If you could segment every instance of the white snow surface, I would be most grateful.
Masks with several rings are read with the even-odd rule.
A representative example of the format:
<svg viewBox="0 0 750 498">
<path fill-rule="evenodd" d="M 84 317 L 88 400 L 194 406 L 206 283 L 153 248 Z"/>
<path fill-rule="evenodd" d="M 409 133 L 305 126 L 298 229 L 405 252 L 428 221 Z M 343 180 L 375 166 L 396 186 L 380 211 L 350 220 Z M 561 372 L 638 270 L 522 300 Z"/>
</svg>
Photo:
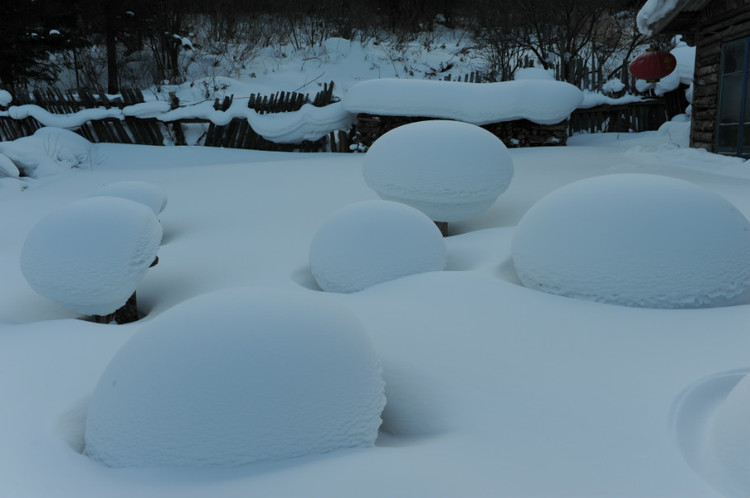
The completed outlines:
<svg viewBox="0 0 750 498">
<path fill-rule="evenodd" d="M 197 297 L 169 310 L 144 326 L 119 350 L 102 375 L 89 404 L 85 436 L 85 454 L 111 467 L 235 467 L 259 461 L 283 459 L 353 447 L 373 447 L 377 435 L 385 400 L 381 366 L 367 333 L 355 315 L 340 304 L 302 291 L 270 291 L 266 289 L 232 289 Z"/>
<path fill-rule="evenodd" d="M 728 477 L 728 484 L 724 492 L 733 498 L 740 498 L 747 496 L 747 492 L 750 488 L 750 423 L 750 374 L 746 374 L 732 390 L 716 411 L 709 430 L 710 446 L 723 471 Z"/>
<path fill-rule="evenodd" d="M 429 120 L 407 124 L 389 131 L 376 140 L 366 154 L 363 171 L 366 184 L 378 193 L 381 198 L 405 203 L 420 210 L 433 220 L 447 222 L 466 220 L 486 210 L 509 186 L 513 176 L 513 161 L 507 149 L 500 139 L 481 127 L 463 122 L 444 120 Z"/>
<path fill-rule="evenodd" d="M 647 0 L 638 13 L 636 19 L 638 30 L 645 35 L 653 35 L 651 26 L 659 21 L 669 14 L 682 0 Z"/>
<path fill-rule="evenodd" d="M 444 270 L 447 260 L 446 245 L 438 228 L 426 215 L 414 208 L 397 202 L 377 200 L 355 203 L 336 212 L 318 229 L 310 245 L 310 269 L 320 289 L 332 292 L 356 292 L 376 284 L 423 272 Z"/>
<path fill-rule="evenodd" d="M 110 197 L 93 197 L 71 203 L 50 213 L 33 228 L 26 239 L 21 253 L 20 262 L 24 277 L 36 292 L 74 311 L 90 315 L 107 315 L 122 306 L 133 293 L 156 256 L 162 235 L 162 229 L 151 210 L 142 204 L 125 199 Z"/>
<path fill-rule="evenodd" d="M 636 307 L 669 308 L 715 307 L 750 303 L 750 222 L 721 196 L 686 181 L 656 175 L 629 174 L 624 175 L 604 175 L 570 184 L 548 195 L 532 207 L 518 224 L 513 242 L 513 260 L 520 279 L 526 287 L 565 296 Z"/>
<path fill-rule="evenodd" d="M 20 172 L 13 161 L 4 154 L 0 154 L 0 177 L 18 177 L 20 174 Z"/>
<path fill-rule="evenodd" d="M 164 190 L 148 182 L 136 181 L 124 181 L 107 185 L 92 194 L 92 196 L 107 196 L 123 198 L 140 203 L 150 208 L 156 216 L 163 211 L 167 204 L 168 199 L 167 194 Z"/>
<path fill-rule="evenodd" d="M 583 93 L 576 87 L 567 83 L 542 79 L 528 79 L 495 83 L 471 83 L 383 78 L 383 79 L 363 81 L 352 86 L 343 98 L 343 108 L 352 113 L 363 113 L 384 115 L 427 117 L 458 120 L 479 125 L 523 119 L 529 120 L 539 124 L 556 124 L 566 119 L 583 101 Z"/>
</svg>

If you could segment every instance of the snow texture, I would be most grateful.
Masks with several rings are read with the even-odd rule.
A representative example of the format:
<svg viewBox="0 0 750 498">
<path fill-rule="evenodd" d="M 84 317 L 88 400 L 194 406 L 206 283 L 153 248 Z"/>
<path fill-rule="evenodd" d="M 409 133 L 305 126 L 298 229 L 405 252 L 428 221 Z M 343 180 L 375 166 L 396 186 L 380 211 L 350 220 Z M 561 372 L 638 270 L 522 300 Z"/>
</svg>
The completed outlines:
<svg viewBox="0 0 750 498">
<path fill-rule="evenodd" d="M 750 493 L 750 422 L 750 374 L 746 374 L 722 403 L 714 416 L 712 426 L 709 433 L 710 447 L 728 476 L 729 485 L 733 491 L 732 498 L 747 497 Z"/>
<path fill-rule="evenodd" d="M 740 212 L 720 196 L 686 181 L 654 175 L 636 174 L 618 174 L 601 176 L 572 183 L 550 194 L 538 202 L 526 213 L 517 226 L 512 248 L 513 260 L 518 276 L 526 287 L 571 297 L 636 307 L 665 308 L 697 308 L 747 304 L 750 300 L 750 225 Z"/>
<path fill-rule="evenodd" d="M 670 13 L 678 4 L 680 0 L 647 0 L 638 13 L 636 19 L 638 30 L 645 35 L 653 35 L 652 26 Z"/>
<path fill-rule="evenodd" d="M 332 292 L 355 292 L 379 283 L 418 273 L 444 270 L 447 258 L 446 245 L 440 232 L 434 223 L 423 213 L 409 206 L 394 201 L 363 201 L 350 205 L 336 212 L 320 228 L 311 242 L 309 257 L 311 271 L 321 289 Z"/>
<path fill-rule="evenodd" d="M 92 144 L 82 136 L 65 129 L 48 127 L 39 129 L 31 136 L 21 138 L 12 142 L 6 142 L 0 143 L 0 152 L 11 160 L 24 176 L 37 177 L 60 173 L 71 168 L 90 168 L 92 164 Z"/>
<path fill-rule="evenodd" d="M 523 119 L 529 120 L 539 124 L 556 124 L 565 120 L 583 102 L 583 94 L 577 87 L 567 83 L 542 79 L 532 79 L 484 84 L 422 80 L 380 79 L 363 81 L 352 86 L 343 98 L 344 109 L 352 113 L 365 113 L 379 115 L 414 116 L 457 120 L 479 125 Z"/>
<path fill-rule="evenodd" d="M 434 221 L 450 222 L 468 219 L 490 207 L 501 193 L 507 189 L 513 177 L 513 161 L 503 142 L 488 131 L 472 124 L 443 120 L 428 120 L 404 125 L 388 132 L 376 140 L 366 154 L 363 171 L 366 184 L 378 193 L 381 198 L 405 203 L 420 210 Z"/>
<path fill-rule="evenodd" d="M 160 188 L 150 183 L 138 181 L 125 181 L 107 185 L 91 196 L 107 196 L 123 198 L 142 204 L 150 208 L 156 216 L 163 211 L 167 204 L 167 194 Z"/>
<path fill-rule="evenodd" d="M 531 67 L 527 68 L 518 68 L 514 73 L 513 80 L 555 80 L 554 71 L 538 67 Z"/>
<path fill-rule="evenodd" d="M 85 454 L 111 467 L 233 467 L 265 460 L 277 460 L 347 448 L 372 446 L 376 438 L 385 402 L 384 387 L 379 360 L 363 326 L 352 312 L 322 296 L 296 291 L 274 291 L 260 288 L 226 290 L 194 298 L 172 309 L 147 324 L 117 353 L 100 379 L 90 402 L 85 431 Z"/>
<path fill-rule="evenodd" d="M 74 311 L 89 315 L 107 315 L 122 306 L 133 293 L 156 256 L 162 235 L 162 228 L 150 209 L 139 203 L 115 197 L 93 197 L 74 202 L 45 217 L 31 231 L 25 241 L 21 255 L 21 269 L 27 281 L 36 292 Z"/>
</svg>

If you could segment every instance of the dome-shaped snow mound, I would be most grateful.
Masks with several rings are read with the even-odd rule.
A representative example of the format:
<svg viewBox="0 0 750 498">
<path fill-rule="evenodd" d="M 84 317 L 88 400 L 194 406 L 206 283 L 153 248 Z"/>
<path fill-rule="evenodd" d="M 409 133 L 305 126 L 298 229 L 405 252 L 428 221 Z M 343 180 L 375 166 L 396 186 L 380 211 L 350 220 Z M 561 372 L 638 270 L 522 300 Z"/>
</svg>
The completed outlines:
<svg viewBox="0 0 750 498">
<path fill-rule="evenodd" d="M 346 207 L 335 213 L 319 228 L 312 241 L 309 253 L 310 270 L 321 289 L 332 292 L 355 292 L 376 284 L 413 274 L 444 269 L 447 258 L 446 246 L 440 231 L 432 221 L 420 211 L 406 205 L 390 201 L 364 201 Z"/>
<path fill-rule="evenodd" d="M 177 306 L 147 324 L 118 352 L 101 377 L 90 402 L 85 431 L 85 454 L 111 467 L 228 467 L 326 452 L 341 448 L 373 446 L 385 404 L 384 387 L 379 360 L 361 323 L 351 312 L 322 296 L 309 293 L 243 289 L 235 289 L 197 297 Z"/>
<path fill-rule="evenodd" d="M 750 222 L 723 197 L 683 180 L 647 174 L 616 174 L 586 179 L 563 187 L 545 197 L 529 209 L 517 226 L 512 247 L 512 257 L 520 280 L 527 287 L 565 296 L 636 307 L 663 308 L 690 308 L 726 306 L 750 302 Z"/>
<path fill-rule="evenodd" d="M 750 493 L 750 374 L 746 374 L 742 379 L 733 389 L 719 407 L 714 417 L 709 433 L 709 446 L 723 469 L 727 481 L 725 486 L 727 490 L 733 490 L 732 497 L 747 497 Z"/>
<path fill-rule="evenodd" d="M 108 185 L 96 192 L 93 196 L 106 196 L 119 197 L 143 204 L 151 209 L 157 215 L 161 213 L 166 206 L 167 202 L 167 194 L 160 188 L 150 183 L 138 181 L 125 181 Z"/>
<path fill-rule="evenodd" d="M 512 158 L 501 140 L 488 131 L 478 126 L 456 121 L 430 120 L 408 124 L 389 131 L 375 141 L 365 156 L 363 171 L 366 184 L 378 193 L 381 198 L 401 202 L 417 208 L 435 221 L 448 222 L 464 220 L 482 212 L 492 205 L 500 194 L 504 192 L 510 184 L 513 174 Z"/>
<path fill-rule="evenodd" d="M 32 288 L 38 293 L 80 313 L 92 315 L 108 315 L 124 305 L 145 275 L 147 270 L 156 257 L 162 235 L 162 228 L 151 210 L 144 205 L 125 199 L 110 197 L 94 197 L 73 202 L 43 219 L 32 229 L 25 242 L 21 256 L 21 270 Z"/>
</svg>

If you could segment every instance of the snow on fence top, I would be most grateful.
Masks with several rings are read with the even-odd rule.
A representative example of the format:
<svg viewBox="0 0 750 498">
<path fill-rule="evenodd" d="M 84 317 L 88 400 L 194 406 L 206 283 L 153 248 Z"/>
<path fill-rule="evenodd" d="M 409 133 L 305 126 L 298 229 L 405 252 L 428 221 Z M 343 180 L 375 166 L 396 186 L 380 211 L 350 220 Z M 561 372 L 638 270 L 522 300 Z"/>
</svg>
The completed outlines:
<svg viewBox="0 0 750 498">
<path fill-rule="evenodd" d="M 563 82 L 547 80 L 528 80 L 478 84 L 424 80 L 380 79 L 363 81 L 352 86 L 342 101 L 344 107 L 348 112 L 381 115 L 425 117 L 452 119 L 480 125 L 524 119 L 543 125 L 557 124 L 567 119 L 570 115 L 583 101 L 583 93 L 573 85 Z"/>
</svg>

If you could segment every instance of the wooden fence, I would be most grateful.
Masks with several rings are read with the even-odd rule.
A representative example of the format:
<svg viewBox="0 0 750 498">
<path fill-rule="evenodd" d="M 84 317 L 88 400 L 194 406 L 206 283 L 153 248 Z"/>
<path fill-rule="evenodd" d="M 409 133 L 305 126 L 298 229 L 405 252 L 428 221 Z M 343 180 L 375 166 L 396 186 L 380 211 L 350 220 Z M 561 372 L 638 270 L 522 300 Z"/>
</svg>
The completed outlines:
<svg viewBox="0 0 750 498">
<path fill-rule="evenodd" d="M 76 131 L 90 141 L 96 143 L 102 142 L 150 145 L 163 145 L 170 142 L 179 145 L 186 145 L 185 133 L 190 126 L 199 126 L 204 130 L 200 142 L 207 146 L 241 148 L 280 151 L 349 151 L 350 133 L 336 131 L 316 141 L 305 141 L 300 144 L 277 144 L 264 139 L 253 130 L 245 119 L 238 118 L 223 126 L 218 126 L 205 119 L 187 119 L 164 123 L 153 118 L 125 117 L 124 119 L 110 118 L 86 122 Z M 144 97 L 140 90 L 125 89 L 114 99 L 84 90 L 71 90 L 63 92 L 57 89 L 35 90 L 31 95 L 14 96 L 13 105 L 34 104 L 52 113 L 59 114 L 68 114 L 91 108 L 120 108 L 144 102 Z M 333 103 L 333 81 L 312 97 L 308 94 L 293 92 L 281 92 L 271 95 L 251 94 L 248 99 L 248 107 L 261 114 L 297 111 L 306 103 L 320 107 Z M 42 126 L 37 120 L 31 117 L 20 120 L 0 116 L 0 141 L 11 140 L 31 135 Z M 223 99 L 215 99 L 213 107 L 217 110 L 226 111 L 232 104 L 234 97 L 230 96 Z M 172 94 L 171 106 L 174 110 L 180 106 L 179 100 Z"/>
<path fill-rule="evenodd" d="M 578 109 L 573 112 L 568 123 L 568 136 L 576 133 L 627 132 L 638 132 L 655 130 L 668 119 L 667 109 L 663 100 L 649 100 L 619 105 L 601 105 L 585 109 Z"/>
</svg>

